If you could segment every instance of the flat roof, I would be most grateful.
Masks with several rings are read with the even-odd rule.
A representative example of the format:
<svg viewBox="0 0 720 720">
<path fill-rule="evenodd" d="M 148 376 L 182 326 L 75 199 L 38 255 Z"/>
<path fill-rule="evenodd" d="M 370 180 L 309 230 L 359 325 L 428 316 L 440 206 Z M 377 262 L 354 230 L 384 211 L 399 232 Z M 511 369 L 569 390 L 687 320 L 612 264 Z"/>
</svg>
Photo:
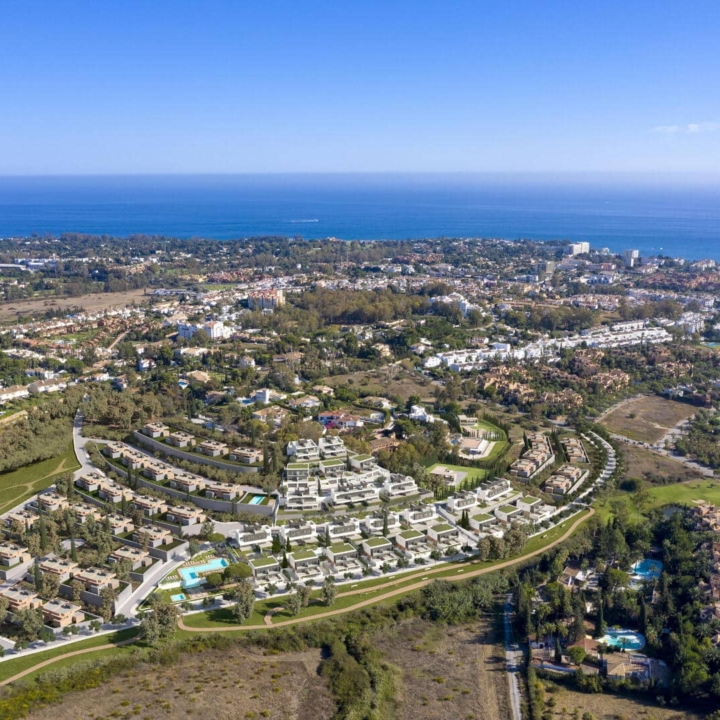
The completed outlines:
<svg viewBox="0 0 720 720">
<path fill-rule="evenodd" d="M 542 501 L 540 499 L 532 496 L 526 496 L 521 498 L 519 502 L 521 502 L 529 504 L 534 504 Z"/>
<path fill-rule="evenodd" d="M 262 557 L 255 559 L 250 559 L 249 562 L 251 565 L 257 568 L 261 567 L 265 567 L 273 565 L 279 565 L 278 561 L 273 557 Z"/>
<path fill-rule="evenodd" d="M 340 554 L 350 552 L 356 552 L 356 550 L 351 544 L 347 543 L 336 543 L 329 548 L 333 554 Z"/>
<path fill-rule="evenodd" d="M 493 519 L 493 516 L 489 514 L 485 513 L 480 513 L 473 516 L 472 515 L 472 519 L 481 522 L 488 520 Z"/>
<path fill-rule="evenodd" d="M 316 558 L 317 556 L 315 552 L 311 550 L 299 550 L 291 553 L 291 557 L 296 560 L 302 560 L 307 559 Z"/>
<path fill-rule="evenodd" d="M 444 523 L 440 523 L 440 524 L 433 526 L 432 529 L 436 532 L 443 532 L 445 531 L 455 529 L 450 524 Z"/>
<path fill-rule="evenodd" d="M 382 537 L 377 537 L 375 538 L 371 538 L 365 541 L 366 545 L 370 547 L 380 547 L 386 545 L 391 545 L 390 541 L 386 538 Z"/>
<path fill-rule="evenodd" d="M 500 512 L 508 513 L 520 510 L 516 507 L 511 505 L 504 505 L 499 508 Z"/>
<path fill-rule="evenodd" d="M 310 469 L 311 465 L 308 463 L 289 463 L 286 468 L 292 470 L 297 469 Z"/>
<path fill-rule="evenodd" d="M 398 534 L 405 539 L 411 539 L 417 537 L 424 537 L 423 533 L 416 530 L 410 529 L 404 531 Z"/>
</svg>

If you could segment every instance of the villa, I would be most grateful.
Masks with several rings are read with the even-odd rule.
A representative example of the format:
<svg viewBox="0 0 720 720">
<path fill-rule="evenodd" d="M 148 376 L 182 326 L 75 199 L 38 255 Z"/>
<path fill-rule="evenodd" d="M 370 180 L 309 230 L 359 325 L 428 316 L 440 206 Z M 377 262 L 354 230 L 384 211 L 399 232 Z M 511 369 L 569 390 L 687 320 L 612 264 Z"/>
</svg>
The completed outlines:
<svg viewBox="0 0 720 720">
<path fill-rule="evenodd" d="M 288 457 L 293 457 L 298 462 L 312 462 L 320 459 L 320 452 L 318 447 L 314 441 L 310 439 L 301 439 L 289 442 L 286 449 L 286 453 Z"/>
<path fill-rule="evenodd" d="M 43 511 L 50 513 L 69 508 L 70 504 L 67 498 L 54 491 L 38 494 L 38 502 Z"/>
<path fill-rule="evenodd" d="M 419 558 L 427 559 L 432 552 L 433 548 L 427 541 L 425 534 L 417 530 L 410 529 L 401 532 L 395 536 L 394 540 L 399 550 L 407 557 L 412 560 Z"/>
<path fill-rule="evenodd" d="M 42 601 L 36 593 L 18 585 L 15 585 L 0 591 L 0 597 L 4 597 L 8 602 L 8 608 L 10 612 L 15 612 L 30 609 L 36 609 L 42 606 Z"/>
<path fill-rule="evenodd" d="M 428 541 L 446 556 L 454 554 L 460 550 L 460 536 L 457 528 L 447 523 L 440 523 L 429 528 L 427 534 Z"/>
<path fill-rule="evenodd" d="M 353 517 L 343 516 L 337 516 L 331 521 L 317 530 L 319 534 L 325 534 L 331 541 L 338 539 L 347 538 L 360 535 L 360 529 L 359 520 Z"/>
<path fill-rule="evenodd" d="M 63 628 L 70 625 L 82 623 L 85 618 L 85 614 L 81 607 L 63 600 L 55 599 L 46 603 L 42 608 L 43 617 L 45 624 L 57 628 Z"/>
<path fill-rule="evenodd" d="M 412 525 L 422 523 L 426 523 L 434 521 L 436 514 L 435 508 L 433 504 L 429 504 L 415 503 L 401 512 L 401 517 L 404 522 Z"/>
<path fill-rule="evenodd" d="M 319 451 L 324 459 L 344 458 L 348 455 L 343 440 L 336 436 L 327 435 L 319 439 L 318 444 Z"/>
<path fill-rule="evenodd" d="M 397 559 L 392 550 L 393 546 L 391 542 L 387 538 L 381 537 L 375 537 L 364 540 L 361 544 L 361 548 L 364 555 L 371 560 L 375 562 L 383 562 L 392 559 Z"/>
<path fill-rule="evenodd" d="M 498 507 L 493 511 L 498 520 L 504 523 L 509 523 L 514 518 L 519 518 L 525 513 L 521 508 L 511 505 L 504 505 Z"/>
<path fill-rule="evenodd" d="M 323 575 L 320 569 L 320 559 L 314 551 L 309 549 L 293 551 L 287 555 L 289 566 L 298 578 L 304 580 Z"/>
<path fill-rule="evenodd" d="M 478 501 L 485 503 L 490 503 L 495 502 L 504 496 L 512 493 L 512 488 L 509 480 L 499 479 L 494 481 L 482 483 L 476 490 Z"/>
<path fill-rule="evenodd" d="M 236 542 L 239 548 L 243 548 L 266 545 L 272 544 L 272 533 L 270 527 L 265 525 L 261 525 L 245 524 L 242 531 L 238 530 L 235 531 L 236 538 Z"/>
<path fill-rule="evenodd" d="M 133 547 L 121 546 L 110 554 L 108 559 L 111 563 L 115 563 L 123 561 L 129 561 L 133 570 L 152 565 L 153 559 L 148 552 Z"/>
<path fill-rule="evenodd" d="M 82 570 L 74 575 L 74 579 L 80 581 L 85 587 L 85 591 L 95 594 L 100 594 L 103 588 L 108 587 L 115 589 L 119 588 L 120 582 L 114 573 L 94 567 Z"/>
<path fill-rule="evenodd" d="M 385 498 L 392 499 L 417 495 L 419 490 L 415 481 L 412 477 L 399 474 L 392 474 L 383 484 L 381 493 Z"/>
<path fill-rule="evenodd" d="M 532 496 L 526 496 L 519 499 L 516 504 L 517 508 L 524 513 L 529 514 L 537 511 L 543 504 L 540 499 Z"/>
<path fill-rule="evenodd" d="M 251 569 L 255 580 L 267 580 L 268 577 L 279 572 L 280 566 L 276 558 L 269 556 L 263 556 L 265 557 L 251 558 L 247 561 Z"/>
<path fill-rule="evenodd" d="M 461 491 L 447 499 L 447 507 L 450 512 L 456 514 L 475 506 L 477 502 L 477 498 L 476 494 L 470 491 Z"/>
<path fill-rule="evenodd" d="M 170 433 L 170 428 L 162 423 L 158 422 L 149 422 L 142 428 L 142 432 L 146 435 L 152 438 L 159 438 L 168 437 Z"/>
<path fill-rule="evenodd" d="M 478 533 L 486 531 L 491 526 L 496 523 L 497 518 L 491 514 L 482 512 L 470 516 L 469 519 L 470 529 Z"/>
<path fill-rule="evenodd" d="M 61 583 L 66 583 L 71 579 L 75 570 L 79 567 L 78 563 L 73 561 L 55 557 L 51 557 L 42 561 L 39 565 L 41 572 L 57 576 Z"/>
<path fill-rule="evenodd" d="M 6 526 L 12 527 L 14 523 L 18 524 L 26 530 L 26 531 L 32 528 L 38 520 L 38 515 L 25 509 L 21 509 L 10 513 L 6 516 L 5 521 Z"/>
<path fill-rule="evenodd" d="M 370 455 L 357 455 L 350 457 L 349 462 L 352 469 L 363 472 L 370 470 L 377 464 L 376 458 Z"/>
<path fill-rule="evenodd" d="M 194 446 L 196 444 L 196 440 L 195 436 L 189 433 L 181 431 L 177 431 L 170 434 L 167 438 L 167 443 L 179 448 L 190 447 Z"/>
<path fill-rule="evenodd" d="M 250 465 L 251 464 L 257 464 L 262 462 L 263 453 L 260 449 L 245 447 L 239 447 L 232 450 L 228 456 L 230 460 Z"/>
<path fill-rule="evenodd" d="M 400 519 L 398 514 L 394 512 L 376 512 L 364 518 L 361 522 L 361 528 L 369 534 L 382 533 L 386 525 L 388 533 L 400 529 Z"/>
<path fill-rule="evenodd" d="M 286 544 L 288 540 L 295 542 L 301 541 L 308 542 L 315 540 L 317 536 L 317 531 L 315 523 L 311 521 L 299 520 L 292 520 L 279 527 L 279 535 L 282 542 Z"/>
<path fill-rule="evenodd" d="M 148 546 L 154 548 L 172 543 L 174 539 L 174 537 L 170 530 L 153 526 L 144 526 L 134 532 L 132 538 L 136 542 L 142 542 L 143 538 L 147 538 L 148 542 Z"/>
<path fill-rule="evenodd" d="M 96 521 L 102 519 L 102 514 L 97 507 L 88 503 L 78 503 L 72 507 L 76 520 L 83 525 L 89 517 L 93 517 Z"/>
<path fill-rule="evenodd" d="M 354 572 L 362 569 L 362 565 L 357 558 L 357 549 L 347 542 L 341 542 L 332 545 L 325 549 L 325 555 L 335 573 L 346 572 Z"/>
<path fill-rule="evenodd" d="M 197 452 L 212 457 L 217 457 L 225 455 L 228 453 L 228 446 L 224 443 L 213 440 L 205 440 L 195 447 Z"/>
<path fill-rule="evenodd" d="M 118 442 L 108 442 L 104 447 L 102 451 L 104 455 L 112 459 L 116 459 L 120 458 L 123 454 L 125 450 L 125 444 Z"/>
<path fill-rule="evenodd" d="M 107 481 L 107 478 L 101 473 L 93 471 L 82 476 L 75 481 L 76 485 L 87 492 L 94 493 L 98 491 L 103 482 Z"/>
<path fill-rule="evenodd" d="M 137 509 L 142 511 L 145 516 L 151 517 L 158 514 L 162 514 L 166 512 L 168 508 L 167 504 L 163 501 L 159 499 L 147 496 L 138 495 L 133 498 L 133 506 Z"/>
<path fill-rule="evenodd" d="M 205 495 L 210 498 L 216 498 L 227 501 L 230 501 L 238 497 L 240 491 L 239 490 L 236 484 L 228 482 L 206 481 L 205 486 Z"/>
<path fill-rule="evenodd" d="M 114 504 L 120 503 L 124 497 L 128 501 L 133 499 L 135 497 L 135 493 L 130 489 L 111 480 L 106 480 L 100 487 L 98 491 L 98 496 L 107 502 L 110 502 Z"/>
<path fill-rule="evenodd" d="M 120 514 L 114 513 L 107 515 L 105 519 L 110 526 L 111 531 L 113 535 L 124 534 L 130 532 L 134 529 L 134 525 L 130 519 Z"/>
<path fill-rule="evenodd" d="M 206 487 L 208 481 L 201 477 L 188 472 L 177 473 L 168 483 L 171 488 L 177 489 L 186 493 L 195 493 Z"/>
<path fill-rule="evenodd" d="M 32 556 L 26 547 L 11 542 L 5 541 L 0 544 L 0 566 L 7 568 L 11 568 L 21 564 L 32 561 Z"/>
<path fill-rule="evenodd" d="M 168 521 L 185 526 L 195 525 L 204 521 L 206 517 L 202 510 L 196 506 L 181 505 L 167 508 L 166 516 Z"/>
</svg>

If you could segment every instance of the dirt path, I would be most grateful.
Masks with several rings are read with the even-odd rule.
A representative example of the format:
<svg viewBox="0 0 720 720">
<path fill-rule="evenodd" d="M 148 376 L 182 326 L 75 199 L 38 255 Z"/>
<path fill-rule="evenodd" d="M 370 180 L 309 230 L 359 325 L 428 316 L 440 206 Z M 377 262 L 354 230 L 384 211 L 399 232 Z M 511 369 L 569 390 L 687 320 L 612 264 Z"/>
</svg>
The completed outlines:
<svg viewBox="0 0 720 720">
<path fill-rule="evenodd" d="M 272 627 L 283 627 L 316 620 L 347 613 L 404 594 L 420 589 L 431 583 L 433 579 L 427 578 L 417 582 L 359 602 L 351 606 L 334 610 L 330 610 L 307 617 L 291 619 L 272 624 Z M 499 564 L 462 573 L 457 576 L 442 578 L 451 581 L 459 581 L 476 577 L 512 566 L 543 553 L 558 544 L 566 540 L 578 526 L 595 514 L 594 508 L 589 508 L 589 514 L 575 520 L 572 524 L 560 538 L 537 550 Z M 178 624 L 181 629 L 190 632 L 202 633 L 207 632 L 229 632 L 229 631 L 266 629 L 268 624 L 209 628 L 197 628 L 186 626 L 181 615 L 178 619 Z M 343 596 L 373 592 L 371 588 L 342 594 Z M 427 571 L 424 575 L 429 575 L 448 569 L 443 567 Z M 406 578 L 396 582 L 407 582 Z"/>
<path fill-rule="evenodd" d="M 22 678 L 42 668 L 64 659 L 106 649 L 128 645 L 134 642 L 137 638 L 133 637 L 117 643 L 108 643 L 100 646 L 72 651 L 49 659 L 41 662 L 16 674 L 0 682 L 0 687 L 5 686 Z"/>
</svg>

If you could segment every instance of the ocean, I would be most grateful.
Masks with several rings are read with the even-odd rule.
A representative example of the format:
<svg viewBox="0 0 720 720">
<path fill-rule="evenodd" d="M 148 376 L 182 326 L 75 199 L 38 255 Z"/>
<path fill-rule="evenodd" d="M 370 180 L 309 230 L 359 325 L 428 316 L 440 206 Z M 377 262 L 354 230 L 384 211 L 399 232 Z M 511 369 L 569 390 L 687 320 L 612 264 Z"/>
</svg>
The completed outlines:
<svg viewBox="0 0 720 720">
<path fill-rule="evenodd" d="M 123 236 L 139 233 L 189 238 L 238 239 L 252 236 L 273 235 L 370 240 L 434 237 L 491 237 L 513 239 L 589 241 L 594 248 L 608 247 L 615 252 L 628 248 L 638 248 L 643 255 L 661 254 L 695 259 L 711 257 L 720 261 L 720 183 L 688 185 L 584 176 L 574 178 L 542 176 L 528 177 L 476 175 L 242 175 L 234 176 L 133 176 L 0 178 L 0 238 L 73 232 Z"/>
</svg>

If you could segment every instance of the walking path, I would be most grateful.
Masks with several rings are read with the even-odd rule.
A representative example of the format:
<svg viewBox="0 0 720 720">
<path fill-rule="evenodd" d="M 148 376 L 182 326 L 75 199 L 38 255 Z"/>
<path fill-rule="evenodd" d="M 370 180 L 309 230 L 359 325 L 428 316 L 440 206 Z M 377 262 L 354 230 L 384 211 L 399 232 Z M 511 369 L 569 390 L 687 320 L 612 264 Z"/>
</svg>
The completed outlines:
<svg viewBox="0 0 720 720">
<path fill-rule="evenodd" d="M 513 720 L 522 720 L 520 687 L 519 686 L 518 673 L 522 658 L 522 652 L 517 645 L 513 644 L 512 627 L 512 595 L 506 595 L 506 601 L 504 607 L 504 624 L 505 636 L 506 658 L 510 697 L 511 705 L 513 716 Z"/>
<path fill-rule="evenodd" d="M 420 589 L 430 584 L 433 580 L 427 576 L 438 572 L 447 571 L 447 567 L 438 567 L 421 573 L 425 577 L 417 582 L 359 602 L 347 607 L 331 610 L 305 617 L 291 619 L 272 624 L 272 627 L 283 627 L 316 620 L 347 613 L 404 594 Z M 460 577 L 454 576 L 443 578 L 443 580 L 458 581 L 476 577 L 512 566 L 543 553 L 570 537 L 576 528 L 595 513 L 594 508 L 589 508 L 589 513 L 582 517 L 577 518 L 561 537 L 546 545 L 532 552 L 495 565 L 465 572 Z M 261 625 L 254 625 L 206 628 L 196 628 L 185 625 L 183 618 L 179 616 L 178 625 L 182 630 L 199 633 L 212 632 L 247 631 L 268 628 L 266 621 Z M 366 594 L 369 589 L 365 588 L 340 594 L 338 597 Z M 407 582 L 407 578 L 395 582 Z"/>
<path fill-rule="evenodd" d="M 128 645 L 136 641 L 135 637 L 114 643 L 108 643 L 100 646 L 72 651 L 49 659 L 41 662 L 14 675 L 0 682 L 0 687 L 5 686 L 22 678 L 42 668 L 64 659 L 89 653 L 113 648 Z"/>
</svg>

